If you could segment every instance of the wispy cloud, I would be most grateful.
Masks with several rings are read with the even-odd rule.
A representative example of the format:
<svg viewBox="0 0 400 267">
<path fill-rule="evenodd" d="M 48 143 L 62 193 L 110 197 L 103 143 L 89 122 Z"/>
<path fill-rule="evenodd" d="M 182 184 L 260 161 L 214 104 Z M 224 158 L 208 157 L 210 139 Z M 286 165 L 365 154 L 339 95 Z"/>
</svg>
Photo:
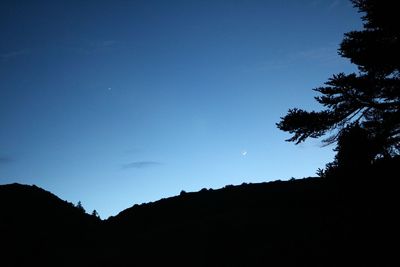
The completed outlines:
<svg viewBox="0 0 400 267">
<path fill-rule="evenodd" d="M 0 164 L 4 164 L 12 162 L 14 160 L 10 157 L 6 156 L 0 156 Z"/>
<path fill-rule="evenodd" d="M 93 45 L 97 47 L 110 47 L 118 44 L 119 42 L 115 40 L 104 40 L 96 42 Z"/>
<path fill-rule="evenodd" d="M 328 7 L 329 9 L 333 9 L 339 6 L 340 4 L 340 0 L 333 0 Z"/>
<path fill-rule="evenodd" d="M 331 46 L 317 47 L 306 50 L 300 51 L 296 53 L 291 56 L 291 60 L 296 61 L 305 60 L 318 61 L 324 63 L 328 61 L 330 62 L 331 61 L 339 58 L 337 51 L 338 46 L 337 45 L 333 45 Z"/>
<path fill-rule="evenodd" d="M 153 167 L 159 165 L 161 165 L 161 163 L 156 161 L 136 161 L 126 164 L 122 165 L 122 168 L 125 169 L 129 169 L 133 168 L 140 169 L 144 168 Z"/>
<path fill-rule="evenodd" d="M 127 149 L 123 151 L 125 155 L 126 154 L 137 154 L 141 152 L 142 152 L 142 150 L 138 148 L 129 148 L 131 149 Z"/>
<path fill-rule="evenodd" d="M 0 54 L 0 58 L 3 60 L 7 60 L 18 57 L 22 55 L 25 55 L 29 53 L 29 50 L 27 49 L 21 49 L 19 50 L 11 51 L 2 53 Z"/>
<path fill-rule="evenodd" d="M 76 44 L 71 47 L 73 49 L 80 52 L 80 53 L 89 54 L 94 54 L 116 49 L 120 46 L 121 42 L 116 40 L 97 40 L 93 41 L 84 41 L 79 44 Z"/>
<path fill-rule="evenodd" d="M 340 59 L 337 53 L 337 45 L 335 44 L 328 45 L 319 47 L 310 47 L 312 48 L 297 51 L 287 54 L 283 54 L 276 58 L 262 62 L 257 66 L 252 66 L 243 68 L 243 72 L 261 71 L 280 70 L 292 67 L 306 62 L 312 64 L 318 64 L 322 65 L 331 64 L 339 61 Z"/>
<path fill-rule="evenodd" d="M 340 6 L 342 2 L 341 0 L 313 0 L 309 2 L 308 1 L 308 6 L 314 8 L 324 8 L 330 10 L 335 9 L 335 8 Z M 350 2 L 349 0 L 348 2 Z"/>
</svg>

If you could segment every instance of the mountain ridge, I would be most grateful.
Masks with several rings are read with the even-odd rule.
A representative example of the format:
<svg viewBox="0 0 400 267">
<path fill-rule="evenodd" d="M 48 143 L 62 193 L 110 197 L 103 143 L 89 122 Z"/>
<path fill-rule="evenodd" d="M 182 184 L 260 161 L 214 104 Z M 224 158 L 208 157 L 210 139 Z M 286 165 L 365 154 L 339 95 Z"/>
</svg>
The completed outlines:
<svg viewBox="0 0 400 267">
<path fill-rule="evenodd" d="M 220 189 L 203 189 L 198 192 L 182 192 L 177 196 L 133 206 L 106 220 L 101 221 L 81 212 L 71 204 L 64 201 L 49 192 L 34 186 L 16 185 L 0 186 L 0 226 L 8 231 L 2 237 L 0 262 L 2 266 L 25 266 L 29 263 L 44 266 L 145 266 L 173 265 L 178 266 L 340 266 L 347 265 L 382 266 L 392 262 L 395 254 L 390 242 L 396 241 L 392 236 L 396 228 L 395 215 L 397 197 L 394 177 L 397 169 L 397 161 L 389 164 L 378 165 L 362 171 L 342 173 L 337 177 L 325 178 L 311 177 L 287 181 L 277 181 L 253 184 L 229 185 Z M 20 204 L 26 203 L 28 198 L 11 192 L 19 187 L 21 192 L 46 195 L 47 202 L 57 203 L 57 209 L 46 209 L 54 206 L 38 204 L 30 198 L 29 205 L 15 205 L 11 200 L 21 198 Z M 69 221 L 51 219 L 58 211 L 61 215 L 55 218 L 69 218 Z M 26 211 L 27 207 L 36 206 L 35 212 Z M 8 187 L 9 194 L 3 194 Z M 39 208 L 45 211 L 37 213 Z M 24 227 L 30 231 L 21 231 Z"/>
</svg>

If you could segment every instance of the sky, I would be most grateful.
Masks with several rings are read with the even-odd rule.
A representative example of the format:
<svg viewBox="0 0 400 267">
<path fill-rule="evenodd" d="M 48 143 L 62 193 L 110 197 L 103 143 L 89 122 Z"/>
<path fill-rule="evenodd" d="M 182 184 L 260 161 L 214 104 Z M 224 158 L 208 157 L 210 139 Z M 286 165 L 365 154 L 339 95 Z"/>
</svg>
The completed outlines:
<svg viewBox="0 0 400 267">
<path fill-rule="evenodd" d="M 0 6 L 0 184 L 14 183 L 35 184 L 70 202 L 81 202 L 89 213 L 95 208 L 103 219 L 134 205 L 176 195 L 183 190 L 188 192 L 208 188 L 217 189 L 229 184 L 254 183 L 312 176 L 334 158 L 333 146 L 322 147 L 321 140 L 313 140 L 297 145 L 284 141 L 291 136 L 277 129 L 275 124 L 293 107 L 314 110 L 322 109 L 313 98 L 317 95 L 312 89 L 321 86 L 334 73 L 356 71 L 355 67 L 336 53 L 345 32 L 362 28 L 360 16 L 347 0 L 221 0 L 43 1 L 2 1 Z"/>
</svg>

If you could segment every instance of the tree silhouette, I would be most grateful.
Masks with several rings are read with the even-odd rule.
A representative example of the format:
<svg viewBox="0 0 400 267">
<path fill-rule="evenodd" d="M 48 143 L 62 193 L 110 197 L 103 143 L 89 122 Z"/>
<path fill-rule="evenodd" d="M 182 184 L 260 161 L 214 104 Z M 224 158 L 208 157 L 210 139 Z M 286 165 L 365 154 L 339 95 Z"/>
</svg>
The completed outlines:
<svg viewBox="0 0 400 267">
<path fill-rule="evenodd" d="M 371 139 L 368 132 L 359 125 L 359 123 L 355 123 L 348 126 L 341 131 L 338 137 L 337 147 L 333 150 L 337 152 L 333 162 L 327 164 L 325 170 L 321 169 L 317 169 L 317 174 L 322 177 L 327 177 L 335 174 L 338 169 L 348 174 L 354 171 L 358 172 L 371 163 L 374 157 L 375 145 Z"/>
<path fill-rule="evenodd" d="M 76 206 L 77 209 L 84 213 L 86 212 L 86 211 L 83 206 L 81 202 L 82 201 L 78 201 L 77 205 Z"/>
<path fill-rule="evenodd" d="M 94 209 L 91 214 L 93 216 L 97 218 L 101 218 L 100 217 L 97 211 Z"/>
<path fill-rule="evenodd" d="M 314 98 L 325 108 L 321 111 L 307 111 L 295 108 L 289 110 L 287 115 L 282 118 L 276 127 L 293 135 L 289 140 L 298 144 L 309 138 L 318 138 L 330 133 L 330 136 L 323 141 L 328 144 L 336 142 L 348 133 L 350 127 L 358 127 L 363 130 L 370 140 L 368 144 L 373 146 L 372 156 L 391 157 L 400 154 L 400 35 L 399 24 L 397 18 L 398 14 L 395 1 L 383 0 L 352 0 L 353 5 L 365 14 L 362 18 L 364 29 L 360 31 L 353 31 L 346 33 L 339 49 L 339 55 L 350 60 L 353 64 L 357 65 L 359 72 L 348 74 L 341 73 L 333 75 L 323 86 L 315 89 L 320 95 Z M 340 143 L 338 148 L 340 152 Z"/>
<path fill-rule="evenodd" d="M 358 123 L 347 127 L 341 131 L 339 138 L 338 136 L 337 153 L 335 159 L 338 165 L 345 168 L 349 168 L 353 166 L 357 167 L 361 167 L 369 164 L 372 159 L 374 149 L 370 139 L 367 131 L 361 127 Z"/>
</svg>

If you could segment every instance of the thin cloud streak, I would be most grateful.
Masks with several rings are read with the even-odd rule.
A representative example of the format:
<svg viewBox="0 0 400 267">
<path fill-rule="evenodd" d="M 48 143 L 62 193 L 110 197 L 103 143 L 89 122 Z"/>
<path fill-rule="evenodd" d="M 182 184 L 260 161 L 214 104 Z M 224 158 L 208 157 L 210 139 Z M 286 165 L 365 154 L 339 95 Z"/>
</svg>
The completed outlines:
<svg viewBox="0 0 400 267">
<path fill-rule="evenodd" d="M 336 8 L 341 6 L 342 2 L 341 0 L 331 0 L 330 2 L 326 0 L 316 0 L 308 2 L 308 6 L 312 7 L 313 8 L 322 8 L 320 7 L 327 8 L 328 10 L 332 10 Z M 349 0 L 348 2 L 350 2 Z M 350 4 L 351 6 L 351 3 Z"/>
<path fill-rule="evenodd" d="M 4 164 L 12 162 L 13 160 L 12 158 L 5 156 L 0 156 L 0 164 Z"/>
<path fill-rule="evenodd" d="M 22 50 L 17 50 L 4 53 L 1 53 L 0 56 L 1 59 L 6 60 L 18 57 L 18 56 L 25 55 L 29 53 L 29 50 L 27 49 L 20 49 Z"/>
<path fill-rule="evenodd" d="M 337 54 L 338 45 L 334 44 L 325 46 L 316 47 L 291 53 L 292 54 L 283 55 L 278 59 L 266 61 L 258 66 L 254 67 L 249 67 L 243 68 L 244 73 L 245 72 L 260 71 L 279 70 L 285 69 L 290 67 L 295 66 L 300 62 L 307 62 L 315 64 L 332 64 L 342 59 Z"/>
<path fill-rule="evenodd" d="M 120 41 L 114 40 L 102 40 L 98 41 L 89 41 L 83 42 L 72 47 L 71 48 L 81 53 L 88 55 L 94 54 L 117 49 L 122 44 Z"/>
<path fill-rule="evenodd" d="M 94 46 L 99 47 L 110 47 L 118 44 L 119 42 L 115 40 L 104 40 L 102 41 L 96 42 L 94 45 Z"/>
<path fill-rule="evenodd" d="M 336 0 L 332 1 L 330 5 L 328 7 L 330 10 L 335 8 L 339 6 L 340 5 L 340 1 L 339 0 Z"/>
<path fill-rule="evenodd" d="M 127 149 L 122 152 L 125 154 L 137 154 L 143 151 L 141 150 L 143 149 L 135 148 L 129 148 L 131 149 Z"/>
<path fill-rule="evenodd" d="M 122 169 L 129 169 L 133 168 L 140 169 L 144 168 L 153 167 L 159 165 L 161 165 L 161 163 L 156 161 L 135 161 L 137 162 L 133 162 L 126 164 L 122 165 Z"/>
</svg>

